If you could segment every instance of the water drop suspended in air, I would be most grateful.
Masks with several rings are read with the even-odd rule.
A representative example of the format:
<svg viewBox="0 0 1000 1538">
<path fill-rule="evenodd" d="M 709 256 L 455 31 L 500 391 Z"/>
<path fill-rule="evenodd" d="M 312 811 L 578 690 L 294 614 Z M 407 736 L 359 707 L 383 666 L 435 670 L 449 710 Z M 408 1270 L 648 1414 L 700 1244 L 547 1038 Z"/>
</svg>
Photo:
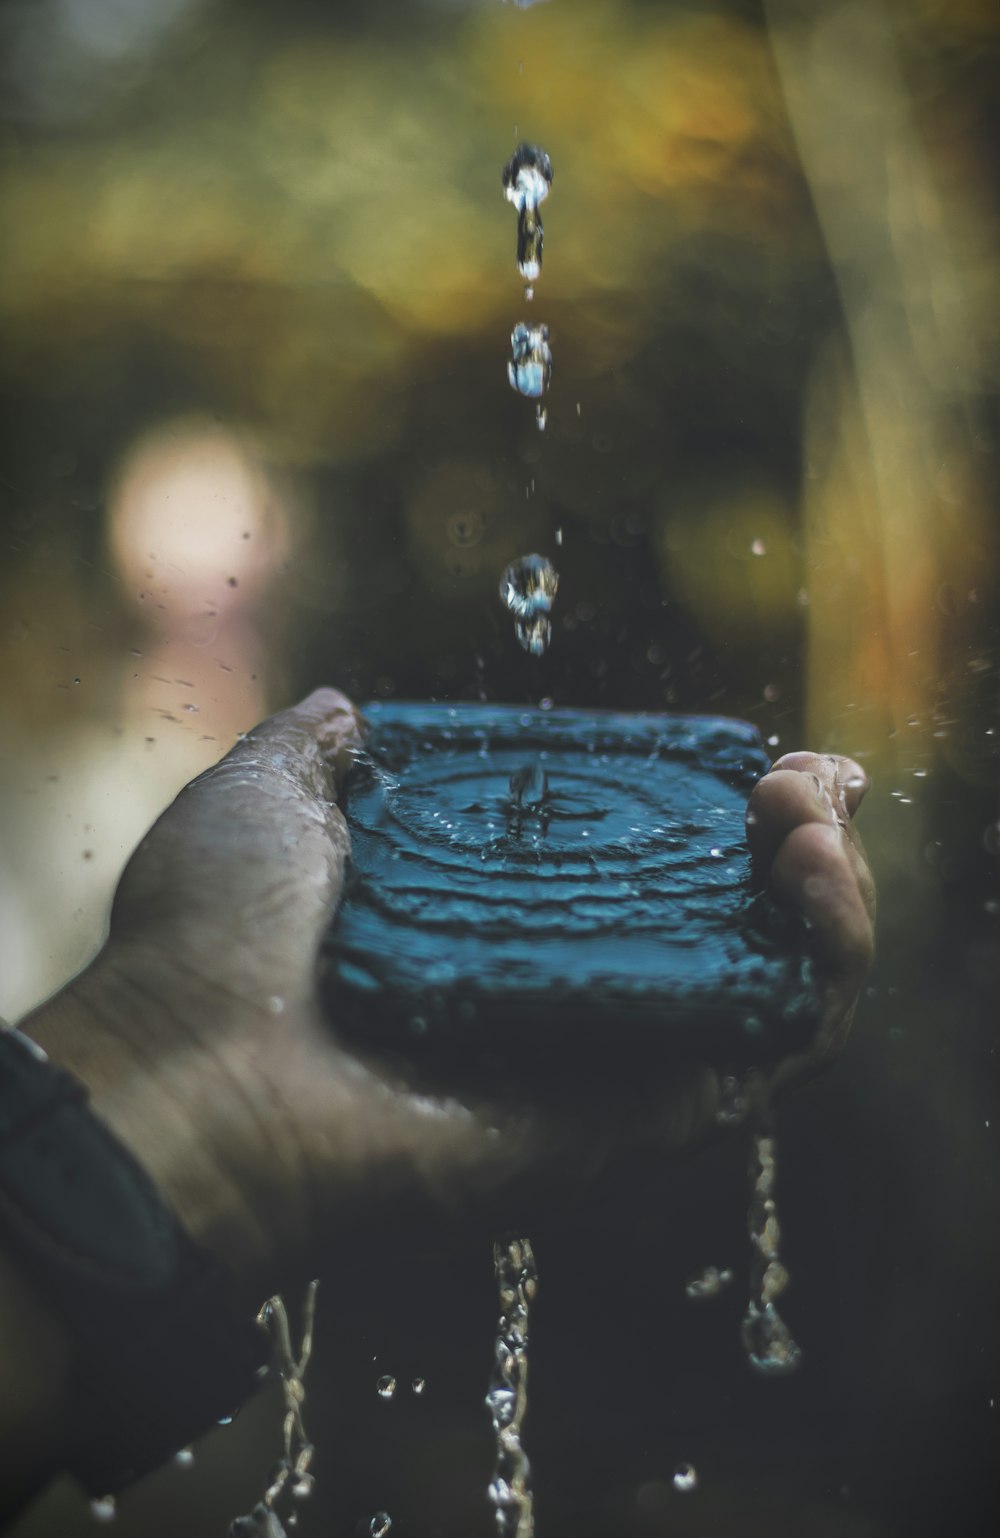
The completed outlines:
<svg viewBox="0 0 1000 1538">
<path fill-rule="evenodd" d="M 698 1477 L 696 1469 L 689 1463 L 682 1463 L 676 1470 L 673 1477 L 674 1488 L 681 1493 L 687 1493 L 692 1491 L 697 1487 Z"/>
<path fill-rule="evenodd" d="M 521 143 L 503 169 L 502 180 L 505 196 L 518 210 L 517 263 L 520 274 L 529 282 L 536 280 L 541 272 L 544 232 L 539 206 L 548 195 L 553 177 L 552 165 L 547 153 L 539 146 Z"/>
<path fill-rule="evenodd" d="M 548 343 L 549 331 L 547 326 L 541 325 L 530 327 L 521 321 L 515 327 L 511 335 L 512 358 L 508 365 L 508 377 L 511 387 L 521 395 L 534 399 L 540 398 L 549 388 L 552 370 L 552 354 Z"/>
<path fill-rule="evenodd" d="M 388 1513 L 380 1510 L 370 1520 L 370 1532 L 373 1538 L 385 1538 L 392 1526 L 392 1520 Z"/>
<path fill-rule="evenodd" d="M 418 1376 L 413 1379 L 411 1385 L 411 1389 L 414 1395 L 419 1397 L 423 1394 L 426 1386 L 425 1379 Z"/>
<path fill-rule="evenodd" d="M 394 1396 L 396 1388 L 396 1379 L 391 1375 L 387 1374 L 380 1377 L 377 1382 L 376 1386 L 379 1397 L 386 1400 L 390 1399 Z"/>
<path fill-rule="evenodd" d="M 174 1456 L 173 1462 L 177 1465 L 183 1467 L 192 1467 L 194 1463 L 194 1453 L 190 1447 L 186 1447 L 179 1450 Z"/>
<path fill-rule="evenodd" d="M 537 656 L 543 655 L 551 638 L 551 625 L 549 617 L 559 582 L 558 572 L 546 558 L 535 553 L 521 558 L 506 569 L 501 580 L 499 591 L 502 600 L 515 619 L 515 632 L 521 647 Z"/>
<path fill-rule="evenodd" d="M 114 1495 L 108 1495 L 102 1498 L 92 1500 L 90 1504 L 91 1515 L 98 1521 L 108 1522 L 114 1519 L 117 1513 L 116 1501 Z"/>
</svg>

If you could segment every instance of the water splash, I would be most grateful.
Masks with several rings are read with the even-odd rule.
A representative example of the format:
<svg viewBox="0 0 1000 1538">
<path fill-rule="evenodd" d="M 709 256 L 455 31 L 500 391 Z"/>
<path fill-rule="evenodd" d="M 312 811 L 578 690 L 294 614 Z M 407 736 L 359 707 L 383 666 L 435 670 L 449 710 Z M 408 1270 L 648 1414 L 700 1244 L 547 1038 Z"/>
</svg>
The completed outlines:
<svg viewBox="0 0 1000 1538">
<path fill-rule="evenodd" d="M 777 1145 L 773 1133 L 757 1130 L 753 1136 L 750 1172 L 751 1188 L 748 1215 L 748 1228 L 753 1251 L 750 1278 L 750 1298 L 741 1329 L 742 1341 L 751 1365 L 760 1373 L 771 1376 L 787 1374 L 798 1368 L 802 1352 L 776 1309 L 774 1300 L 784 1292 L 789 1282 L 788 1272 L 780 1260 L 780 1230 L 774 1194 L 777 1168 Z"/>
<path fill-rule="evenodd" d="M 229 1526 L 228 1538 L 286 1538 L 285 1529 L 275 1507 L 287 1492 L 298 1501 L 311 1494 L 314 1482 L 310 1469 L 315 1449 L 307 1435 L 302 1413 L 306 1395 L 303 1379 L 312 1353 L 318 1280 L 309 1283 L 303 1305 L 301 1338 L 298 1353 L 293 1350 L 290 1326 L 284 1300 L 276 1294 L 263 1305 L 257 1318 L 271 1330 L 275 1347 L 275 1369 L 281 1379 L 284 1401 L 283 1454 L 272 1470 L 262 1499 L 248 1516 L 236 1518 Z M 294 1512 L 287 1517 L 288 1525 L 294 1525 L 296 1518 Z"/>
<path fill-rule="evenodd" d="M 515 811 L 531 813 L 544 805 L 548 795 L 548 783 L 547 776 L 540 762 L 536 761 L 512 773 L 508 782 L 510 807 Z"/>
<path fill-rule="evenodd" d="M 505 570 L 499 588 L 500 597 L 515 619 L 515 634 L 522 647 L 536 656 L 543 656 L 551 638 L 551 623 L 549 618 L 559 581 L 558 573 L 546 557 L 535 554 L 525 556 L 514 562 Z"/>
<path fill-rule="evenodd" d="M 532 1538 L 534 1530 L 530 1464 L 521 1442 L 522 1425 L 527 1405 L 528 1342 L 529 1308 L 537 1289 L 537 1271 L 530 1239 L 520 1238 L 494 1244 L 494 1263 L 500 1306 L 493 1371 L 485 1403 L 490 1413 L 496 1442 L 496 1465 L 488 1493 L 493 1508 L 498 1538 Z"/>
<path fill-rule="evenodd" d="M 503 169 L 502 180 L 505 196 L 518 210 L 516 258 L 519 272 L 529 283 L 537 280 L 541 273 L 544 232 L 539 206 L 549 194 L 553 178 L 552 164 L 548 155 L 540 146 L 521 143 Z"/>
<path fill-rule="evenodd" d="M 552 355 L 548 340 L 549 332 L 547 325 L 530 326 L 520 321 L 511 334 L 512 357 L 508 365 L 508 378 L 512 388 L 523 396 L 537 400 L 547 392 L 550 386 L 552 370 Z"/>
</svg>

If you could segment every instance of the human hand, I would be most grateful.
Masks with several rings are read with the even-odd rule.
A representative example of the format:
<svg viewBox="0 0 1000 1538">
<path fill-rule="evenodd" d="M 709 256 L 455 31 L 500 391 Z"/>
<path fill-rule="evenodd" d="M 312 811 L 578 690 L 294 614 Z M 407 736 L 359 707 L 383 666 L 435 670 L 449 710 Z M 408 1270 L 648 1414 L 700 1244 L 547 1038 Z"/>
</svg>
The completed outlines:
<svg viewBox="0 0 1000 1538">
<path fill-rule="evenodd" d="M 335 791 L 361 739 L 356 715 L 342 695 L 324 689 L 255 729 L 218 765 L 184 789 L 132 856 L 116 894 L 108 943 L 93 965 L 22 1027 L 89 1084 L 95 1108 L 148 1167 L 192 1234 L 229 1261 L 253 1301 L 360 1242 L 371 1255 L 391 1241 L 449 1224 L 511 1222 L 542 1199 L 581 1189 L 641 1150 L 685 1148 L 715 1125 L 719 1077 L 709 1065 L 666 1071 L 637 1114 L 634 1102 L 584 1112 L 491 1104 L 479 1098 L 435 1095 L 365 1060 L 338 1039 L 316 998 L 316 955 L 342 888 L 348 846 Z M 779 899 L 800 908 L 812 925 L 828 1000 L 816 1055 L 828 1056 L 843 1039 L 872 944 L 871 882 L 851 821 L 867 782 L 852 762 L 804 754 L 786 756 L 755 789 L 748 810 L 748 832 L 757 865 Z M 782 1064 L 782 1078 L 808 1065 Z"/>
</svg>

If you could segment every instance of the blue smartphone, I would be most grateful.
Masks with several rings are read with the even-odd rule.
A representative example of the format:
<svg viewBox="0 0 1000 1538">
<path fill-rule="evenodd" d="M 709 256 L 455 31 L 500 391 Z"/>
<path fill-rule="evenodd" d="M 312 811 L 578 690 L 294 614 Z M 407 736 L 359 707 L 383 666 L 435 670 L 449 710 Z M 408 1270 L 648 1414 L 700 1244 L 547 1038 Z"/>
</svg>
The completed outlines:
<svg viewBox="0 0 1000 1538">
<path fill-rule="evenodd" d="M 727 718 L 528 709 L 511 706 L 381 703 L 366 707 L 367 747 L 346 779 L 341 800 L 351 836 L 350 873 L 321 957 L 322 990 L 332 1027 L 370 1051 L 396 1053 L 431 1070 L 529 1081 L 552 1073 L 564 1077 L 643 1059 L 697 1058 L 728 1072 L 769 1064 L 807 1046 L 818 1024 L 821 1001 L 801 921 L 775 907 L 755 885 L 743 828 L 747 798 L 769 762 L 755 727 Z"/>
</svg>

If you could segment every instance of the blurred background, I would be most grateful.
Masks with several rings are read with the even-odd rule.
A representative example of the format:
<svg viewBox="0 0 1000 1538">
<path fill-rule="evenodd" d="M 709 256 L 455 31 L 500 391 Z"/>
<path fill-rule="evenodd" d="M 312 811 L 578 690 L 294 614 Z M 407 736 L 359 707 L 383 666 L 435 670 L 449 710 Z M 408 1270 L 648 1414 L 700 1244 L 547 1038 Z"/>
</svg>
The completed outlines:
<svg viewBox="0 0 1000 1538">
<path fill-rule="evenodd" d="M 180 787 L 263 716 L 323 682 L 371 697 L 502 700 L 729 713 L 755 721 L 774 754 L 800 746 L 851 752 L 874 778 L 861 821 L 880 888 L 879 959 L 842 1062 L 781 1110 L 782 1208 L 792 1282 L 786 1311 L 805 1356 L 794 1380 L 754 1379 L 738 1347 L 747 1263 L 742 1145 L 695 1160 L 596 1223 L 567 1222 L 535 1238 L 541 1274 L 527 1440 L 536 1470 L 538 1538 L 979 1535 L 1000 1516 L 1000 1174 L 997 569 L 998 201 L 993 169 L 1000 20 L 993 0 L 283 0 L 8 0 L 0 6 L 0 392 L 0 1013 L 13 1020 L 83 965 L 100 942 L 116 877 L 139 836 Z M 374 1278 L 357 1255 L 324 1284 L 309 1395 L 319 1483 L 298 1532 L 363 1535 L 380 1509 L 403 1535 L 488 1535 L 491 1439 L 484 1409 L 495 1310 L 489 1253 L 426 1257 Z M 255 1499 L 278 1450 L 279 1405 L 265 1399 L 200 1449 L 193 1469 L 169 1469 L 122 1502 L 120 1535 L 216 1535 Z M 500 192 L 501 166 L 521 139 L 543 144 L 554 164 L 543 273 L 528 304 L 514 264 L 515 214 Z M 529 550 L 549 555 L 561 573 L 550 652 L 540 661 L 520 651 L 496 591 L 504 565 Z M 549 325 L 554 368 L 544 433 L 505 375 L 517 321 Z M 19 1538 L 90 1533 L 93 1519 L 74 1491 L 59 1486 L 16 1529 Z M 718 1301 L 689 1304 L 683 1280 L 707 1263 L 734 1266 L 737 1281 Z M 697 1491 L 674 1491 L 674 1467 L 697 1465 Z M 374 1391 L 383 1371 L 402 1385 L 390 1403 Z"/>
</svg>

